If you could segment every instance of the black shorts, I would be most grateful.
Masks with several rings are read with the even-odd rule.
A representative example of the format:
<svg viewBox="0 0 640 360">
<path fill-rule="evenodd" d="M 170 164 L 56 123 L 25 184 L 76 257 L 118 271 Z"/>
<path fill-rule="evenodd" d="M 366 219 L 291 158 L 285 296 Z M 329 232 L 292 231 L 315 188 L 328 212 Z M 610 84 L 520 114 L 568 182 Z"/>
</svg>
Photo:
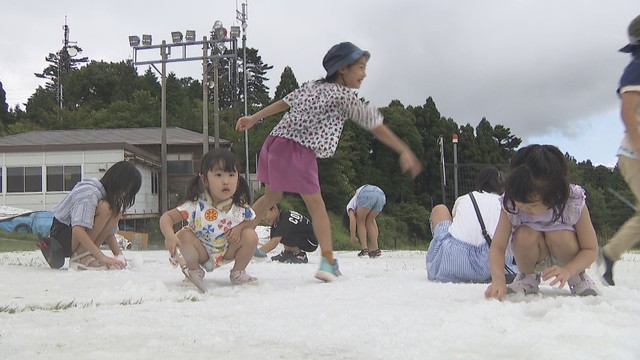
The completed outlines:
<svg viewBox="0 0 640 360">
<path fill-rule="evenodd" d="M 312 239 L 299 237 L 283 237 L 280 243 L 286 246 L 291 247 L 297 247 L 306 252 L 313 252 L 318 248 L 318 244 L 315 238 Z"/>
<path fill-rule="evenodd" d="M 49 236 L 50 237 L 54 238 L 59 242 L 63 249 L 65 257 L 71 257 L 73 252 L 72 247 L 72 227 L 63 223 L 59 222 L 54 216 Z"/>
</svg>

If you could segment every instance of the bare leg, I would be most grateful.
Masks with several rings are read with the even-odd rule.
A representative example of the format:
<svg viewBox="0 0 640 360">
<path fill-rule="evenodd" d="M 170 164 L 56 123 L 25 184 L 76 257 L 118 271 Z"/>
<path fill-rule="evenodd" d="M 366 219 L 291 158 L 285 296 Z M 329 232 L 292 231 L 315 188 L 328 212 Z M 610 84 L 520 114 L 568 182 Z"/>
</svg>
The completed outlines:
<svg viewBox="0 0 640 360">
<path fill-rule="evenodd" d="M 447 207 L 443 204 L 439 204 L 434 207 L 431 212 L 430 220 L 430 224 L 432 232 L 439 223 L 443 221 L 453 221 L 452 216 Z"/>
<path fill-rule="evenodd" d="M 379 249 L 378 239 L 379 235 L 379 231 L 377 223 L 376 218 L 379 214 L 379 212 L 371 210 L 369 214 L 366 219 L 366 226 L 368 235 L 371 242 L 371 245 L 370 249 L 375 250 Z"/>
<path fill-rule="evenodd" d="M 229 260 L 233 259 L 235 260 L 234 265 L 230 272 L 241 270 L 245 270 L 253 256 L 258 243 L 258 236 L 255 230 L 251 228 L 246 228 L 242 230 L 240 241 L 234 244 L 230 243 L 224 257 Z"/>
<path fill-rule="evenodd" d="M 312 224 L 322 255 L 328 260 L 330 264 L 334 264 L 330 222 L 321 193 L 317 193 L 315 194 L 309 194 L 301 195 L 312 218 Z"/>
<path fill-rule="evenodd" d="M 209 256 L 206 250 L 200 241 L 194 233 L 187 229 L 182 229 L 177 234 L 180 241 L 178 245 L 181 253 L 186 263 L 189 270 L 195 270 L 200 269 L 200 264 L 204 263 L 208 260 Z"/>
<path fill-rule="evenodd" d="M 543 233 L 534 230 L 527 226 L 520 226 L 516 231 L 513 237 L 512 247 L 518 268 L 521 273 L 532 274 L 535 272 L 535 265 L 546 258 L 548 254 L 548 249 L 546 245 Z"/>
<path fill-rule="evenodd" d="M 367 242 L 367 238 L 368 234 L 367 235 L 368 228 L 366 222 L 366 220 L 372 209 L 362 207 L 358 207 L 356 211 L 356 224 L 357 228 L 356 228 L 361 244 L 363 250 L 368 248 Z"/>
<path fill-rule="evenodd" d="M 294 252 L 292 253 L 297 254 L 301 252 L 302 251 L 299 247 L 295 246 L 294 247 L 283 245 L 284 246 L 284 250 Z"/>
<path fill-rule="evenodd" d="M 272 191 L 268 185 L 265 185 L 265 194 L 255 201 L 253 205 L 251 206 L 256 214 L 256 218 L 252 222 L 252 228 L 255 229 L 258 224 L 263 220 L 269 208 L 279 203 L 282 198 L 282 192 L 278 191 Z"/>
<path fill-rule="evenodd" d="M 565 264 L 569 263 L 576 255 L 580 250 L 577 237 L 574 231 L 553 231 L 545 234 L 546 243 L 553 255 Z"/>
<path fill-rule="evenodd" d="M 98 202 L 95 213 L 93 226 L 91 229 L 87 229 L 87 233 L 97 247 L 100 247 L 111 233 L 112 229 L 116 226 L 121 216 L 120 214 L 114 216 L 112 213 L 111 208 L 108 202 L 104 200 Z M 89 251 L 81 243 L 78 239 L 72 236 L 72 249 L 79 254 Z"/>
</svg>

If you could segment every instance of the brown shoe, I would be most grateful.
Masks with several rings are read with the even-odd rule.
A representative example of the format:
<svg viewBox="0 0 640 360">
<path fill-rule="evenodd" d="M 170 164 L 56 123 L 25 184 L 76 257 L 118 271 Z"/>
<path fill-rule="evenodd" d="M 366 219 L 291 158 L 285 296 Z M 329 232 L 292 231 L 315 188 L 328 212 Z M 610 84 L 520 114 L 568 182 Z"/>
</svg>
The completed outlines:
<svg viewBox="0 0 640 360">
<path fill-rule="evenodd" d="M 370 258 L 374 258 L 382 256 L 381 255 L 381 251 L 380 249 L 376 249 L 374 250 L 370 250 L 368 255 L 369 255 Z"/>
</svg>

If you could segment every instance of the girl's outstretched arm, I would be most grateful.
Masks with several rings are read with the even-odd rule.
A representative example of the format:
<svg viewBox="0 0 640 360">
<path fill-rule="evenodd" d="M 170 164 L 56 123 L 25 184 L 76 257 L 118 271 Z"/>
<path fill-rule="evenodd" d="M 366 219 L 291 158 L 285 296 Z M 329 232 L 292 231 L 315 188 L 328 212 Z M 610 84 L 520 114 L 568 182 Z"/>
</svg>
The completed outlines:
<svg viewBox="0 0 640 360">
<path fill-rule="evenodd" d="M 400 163 L 401 169 L 405 172 L 409 172 L 412 178 L 415 178 L 422 170 L 422 166 L 418 159 L 405 142 L 401 140 L 398 136 L 385 125 L 382 124 L 370 130 L 371 132 L 376 138 L 399 154 L 400 158 Z"/>
<path fill-rule="evenodd" d="M 236 128 L 237 131 L 242 131 L 247 130 L 250 128 L 259 120 L 286 110 L 289 109 L 289 105 L 285 101 L 281 99 L 265 107 L 252 115 L 244 116 L 237 121 Z"/>
<path fill-rule="evenodd" d="M 359 240 L 356 235 L 356 226 L 357 222 L 355 212 L 352 210 L 348 210 L 347 212 L 349 220 L 349 225 L 350 239 L 353 244 L 359 244 Z"/>
<path fill-rule="evenodd" d="M 485 291 L 485 298 L 494 298 L 501 301 L 505 298 L 507 289 L 506 280 L 504 273 L 505 265 L 505 254 L 508 244 L 512 228 L 512 224 L 509 220 L 505 211 L 501 210 L 500 216 L 489 251 L 489 259 L 492 281 Z"/>
<path fill-rule="evenodd" d="M 159 223 L 160 229 L 165 238 L 165 246 L 169 252 L 171 256 L 176 255 L 176 248 L 179 244 L 179 240 L 173 228 L 173 225 L 183 220 L 179 210 L 174 208 L 164 213 L 160 218 Z"/>
</svg>

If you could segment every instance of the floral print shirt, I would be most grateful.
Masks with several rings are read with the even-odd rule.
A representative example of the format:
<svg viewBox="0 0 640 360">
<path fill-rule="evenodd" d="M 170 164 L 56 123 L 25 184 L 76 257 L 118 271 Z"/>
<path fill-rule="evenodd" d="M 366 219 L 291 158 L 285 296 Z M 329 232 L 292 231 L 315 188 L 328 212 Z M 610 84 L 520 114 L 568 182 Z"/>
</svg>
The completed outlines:
<svg viewBox="0 0 640 360">
<path fill-rule="evenodd" d="M 249 207 L 243 207 L 232 204 L 228 212 L 218 209 L 213 205 L 209 196 L 206 192 L 196 201 L 189 201 L 184 203 L 177 207 L 183 217 L 187 222 L 186 228 L 190 229 L 199 239 L 205 247 L 210 255 L 213 254 L 219 255 L 224 253 L 228 245 L 226 231 L 236 226 L 245 220 L 250 220 L 255 218 L 255 212 Z"/>
<path fill-rule="evenodd" d="M 383 116 L 376 107 L 366 104 L 358 98 L 356 94 L 348 87 L 334 83 L 318 81 L 312 81 L 304 84 L 299 88 L 289 94 L 283 99 L 290 107 L 281 120 L 270 133 L 273 136 L 277 136 L 289 139 L 313 150 L 318 158 L 328 158 L 334 155 L 346 120 L 350 119 L 368 130 L 383 124 Z"/>
</svg>

